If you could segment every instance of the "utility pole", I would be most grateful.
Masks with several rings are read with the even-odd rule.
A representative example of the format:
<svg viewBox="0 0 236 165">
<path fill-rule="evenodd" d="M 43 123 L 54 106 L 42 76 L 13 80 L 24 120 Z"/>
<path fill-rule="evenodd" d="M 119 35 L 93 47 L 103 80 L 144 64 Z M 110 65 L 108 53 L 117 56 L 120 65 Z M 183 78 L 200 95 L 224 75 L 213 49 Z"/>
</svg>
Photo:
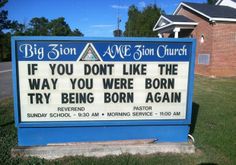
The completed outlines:
<svg viewBox="0 0 236 165">
<path fill-rule="evenodd" d="M 118 18 L 117 23 L 117 30 L 120 30 L 120 24 L 121 20 L 118 14 L 118 16 L 117 20 Z"/>
<path fill-rule="evenodd" d="M 117 24 L 117 29 L 113 31 L 114 38 L 115 37 L 121 37 L 122 35 L 122 30 L 120 30 L 120 24 L 121 20 L 119 10 L 118 8 Z"/>
</svg>

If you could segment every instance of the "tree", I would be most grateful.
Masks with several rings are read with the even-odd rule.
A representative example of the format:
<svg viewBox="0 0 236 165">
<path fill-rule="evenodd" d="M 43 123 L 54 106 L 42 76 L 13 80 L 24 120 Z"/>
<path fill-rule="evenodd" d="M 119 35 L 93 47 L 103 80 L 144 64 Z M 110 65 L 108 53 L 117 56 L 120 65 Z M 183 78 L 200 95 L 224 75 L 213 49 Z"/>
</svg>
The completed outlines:
<svg viewBox="0 0 236 165">
<path fill-rule="evenodd" d="M 22 24 L 16 21 L 12 21 L 11 28 L 11 33 L 17 36 L 31 35 L 26 32 L 30 30 L 27 29 L 27 25 L 26 24 Z"/>
<path fill-rule="evenodd" d="M 76 29 L 72 31 L 70 35 L 73 36 L 84 36 L 84 35 L 80 30 L 76 28 Z"/>
<path fill-rule="evenodd" d="M 8 20 L 8 11 L 4 10 L 3 9 L 0 13 L 0 61 L 10 60 L 11 59 L 10 52 L 10 35 L 11 37 L 10 33 L 6 33 L 5 35 L 4 30 L 8 30 L 10 28 L 11 22 L 12 21 Z M 0 1 L 0 8 L 4 6 L 8 1 L 6 0 L 2 0 L 4 1 Z"/>
<path fill-rule="evenodd" d="M 162 12 L 161 9 L 157 8 L 157 6 L 155 5 L 150 5 L 152 6 L 147 6 L 142 13 L 141 18 L 141 22 L 142 26 L 140 28 L 140 36 L 145 36 L 147 37 L 156 36 L 156 32 L 153 32 L 153 28 L 156 22 L 159 18 L 160 17 Z"/>
<path fill-rule="evenodd" d="M 3 34 L 3 30 L 5 29 L 9 29 L 9 27 L 11 23 L 10 19 L 9 21 L 8 18 L 8 11 L 4 10 L 3 9 L 0 13 L 0 34 Z M 0 8 L 4 6 L 8 1 L 9 0 L 2 0 L 4 1 L 0 1 Z"/>
<path fill-rule="evenodd" d="M 3 30 L 7 30 L 11 29 L 13 34 L 14 33 L 17 31 L 18 33 L 20 30 L 23 31 L 23 25 L 19 23 L 16 21 L 14 21 L 8 20 L 8 11 L 4 10 L 3 9 L 0 13 L 0 34 L 3 35 L 7 35 L 5 36 L 1 36 L 2 38 L 8 36 L 8 37 L 12 36 L 10 35 L 11 33 L 8 33 L 4 34 Z M 0 0 L 0 8 L 4 6 L 8 1 L 9 0 L 4 0 L 2 1 Z M 10 42 L 10 39 L 6 39 L 9 40 Z"/>
<path fill-rule="evenodd" d="M 135 5 L 133 5 L 129 7 L 128 14 L 128 21 L 126 23 L 125 27 L 124 36 L 137 36 L 138 30 L 139 25 L 140 27 L 140 20 L 139 20 L 141 13 Z"/>
<path fill-rule="evenodd" d="M 130 37 L 135 36 L 149 37 L 156 36 L 156 33 L 153 32 L 153 28 L 157 20 L 159 19 L 160 15 L 164 13 L 164 11 L 159 8 L 155 5 L 150 5 L 146 7 L 145 7 L 143 11 L 139 11 L 137 7 L 133 5 L 129 7 L 128 16 L 128 21 L 126 22 L 124 36 Z"/>
<path fill-rule="evenodd" d="M 59 17 L 59 18 L 51 20 L 48 25 L 49 29 L 49 35 L 56 36 L 83 36 L 83 34 L 80 30 L 76 28 L 76 29 L 72 31 L 70 27 L 66 22 L 64 17 Z"/>
<path fill-rule="evenodd" d="M 51 20 L 51 21 L 44 17 L 39 17 L 41 18 L 35 17 L 30 20 L 29 25 L 23 24 L 18 23 L 17 21 L 13 21 L 11 24 L 12 33 L 15 35 L 20 35 L 25 36 L 23 35 L 34 36 L 51 36 L 49 35 L 58 36 L 69 36 L 67 35 L 74 36 L 83 36 L 83 32 L 82 34 L 77 28 L 74 30 L 72 32 L 68 24 L 66 23 L 64 18 L 62 17 L 55 19 Z"/>
<path fill-rule="evenodd" d="M 49 24 L 48 18 L 47 20 L 45 17 L 39 17 L 41 18 L 34 17 L 36 18 L 32 18 L 29 24 L 30 26 L 30 28 L 25 32 L 27 33 L 34 36 L 47 36 L 49 33 L 49 28 L 48 30 Z M 22 25 L 21 27 L 23 27 Z"/>
<path fill-rule="evenodd" d="M 59 18 L 51 20 L 50 24 L 49 22 L 49 27 L 50 35 L 55 36 L 67 36 L 71 34 L 71 30 L 68 24 L 65 22 L 65 18 L 63 17 L 59 17 Z"/>
<path fill-rule="evenodd" d="M 2 0 L 4 1 L 0 1 L 0 8 L 4 6 L 8 1 L 9 0 Z"/>
<path fill-rule="evenodd" d="M 11 46 L 10 42 L 12 34 L 13 35 L 19 35 L 23 36 L 26 35 L 33 36 L 31 35 L 38 36 L 46 36 L 50 35 L 61 36 L 66 36 L 70 35 L 77 36 L 83 36 L 83 32 L 82 34 L 76 27 L 76 29 L 72 31 L 69 26 L 65 21 L 65 17 L 61 17 L 50 21 L 46 18 L 44 17 L 40 17 L 40 18 L 36 17 L 31 19 L 29 25 L 25 24 L 22 24 L 16 21 L 12 21 L 8 19 L 8 11 L 4 10 L 3 10 L 1 11 L 0 12 L 0 61 L 9 61 L 11 58 L 11 50 L 10 46 Z M 0 0 L 0 8 L 4 6 L 7 2 L 7 0 Z"/>
<path fill-rule="evenodd" d="M 214 4 L 219 0 L 207 0 L 207 3 L 212 5 L 216 5 Z"/>
<path fill-rule="evenodd" d="M 4 29 L 9 29 L 11 22 L 12 21 L 8 20 L 8 11 L 4 10 L 0 12 L 0 33 L 2 34 Z"/>
</svg>

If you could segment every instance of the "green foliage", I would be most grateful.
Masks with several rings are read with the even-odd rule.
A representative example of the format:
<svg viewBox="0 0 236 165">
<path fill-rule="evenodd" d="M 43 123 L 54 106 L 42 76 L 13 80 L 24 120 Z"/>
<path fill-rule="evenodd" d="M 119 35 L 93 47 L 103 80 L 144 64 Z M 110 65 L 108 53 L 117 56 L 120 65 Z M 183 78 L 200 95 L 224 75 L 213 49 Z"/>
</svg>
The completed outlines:
<svg viewBox="0 0 236 165">
<path fill-rule="evenodd" d="M 10 29 L 12 24 L 12 21 L 8 20 L 8 11 L 4 10 L 0 11 L 0 34 L 3 34 L 4 33 L 3 30 Z M 2 1 L 0 0 L 0 8 L 4 6 L 8 1 L 9 0 L 4 0 Z"/>
<path fill-rule="evenodd" d="M 4 61 L 10 61 L 11 59 L 11 42 L 10 37 L 11 39 L 11 33 L 7 32 L 9 33 L 2 34 L 4 33 L 0 34 L 0 62 L 1 60 Z"/>
<path fill-rule="evenodd" d="M 5 34 L 3 30 L 9 29 L 12 23 L 9 19 L 8 21 L 8 11 L 4 10 L 3 10 L 1 11 L 0 12 L 0 61 L 5 60 L 10 60 L 11 56 L 10 58 L 10 34 L 8 33 Z M 0 8 L 4 6 L 7 2 L 7 0 L 5 0 L 0 2 Z"/>
<path fill-rule="evenodd" d="M 16 21 L 12 23 L 11 27 L 12 31 L 12 34 L 19 36 L 19 35 L 24 36 L 26 35 L 31 36 L 83 36 L 83 34 L 77 27 L 76 29 L 72 31 L 68 24 L 66 22 L 64 17 L 62 17 L 49 21 L 47 18 L 43 17 L 37 18 L 39 17 L 34 17 L 36 18 L 32 18 L 29 24 L 30 25 L 25 25 L 21 24 Z"/>
<path fill-rule="evenodd" d="M 137 7 L 134 5 L 133 5 L 129 7 L 128 16 L 128 21 L 126 22 L 124 36 L 129 37 L 152 37 L 157 35 L 155 34 L 157 33 L 153 32 L 153 28 L 156 22 L 159 18 L 162 13 L 164 13 L 164 11 L 159 8 L 155 5 L 150 5 L 144 8 L 143 11 L 139 11 Z"/>
<path fill-rule="evenodd" d="M 44 18 L 46 17 L 39 17 L 41 18 L 34 17 L 36 18 L 32 18 L 29 24 L 30 26 L 30 28 L 26 30 L 26 34 L 28 34 L 34 36 L 47 36 L 49 33 L 49 23 L 48 19 Z"/>
<path fill-rule="evenodd" d="M 83 36 L 83 33 L 79 31 L 80 30 L 76 28 L 76 29 L 72 31 L 69 26 L 66 22 L 64 17 L 57 18 L 50 21 L 47 18 L 43 17 L 37 18 L 39 17 L 32 18 L 29 23 L 29 25 L 19 23 L 18 21 L 12 21 L 8 19 L 8 11 L 4 10 L 3 9 L 0 13 L 0 61 L 7 61 L 11 60 L 11 54 L 10 39 L 12 35 L 19 36 L 51 36 L 49 35 L 58 36 Z M 3 0 L 5 1 L 0 2 L 0 8 L 4 6 L 7 2 L 7 0 Z M 6 31 L 8 32 L 3 32 Z"/>
<path fill-rule="evenodd" d="M 76 28 L 75 30 L 71 31 L 70 35 L 73 36 L 84 36 L 84 35 L 80 30 Z"/>
<path fill-rule="evenodd" d="M 65 157 L 60 159 L 49 161 L 44 159 L 34 158 L 24 158 L 20 157 L 12 158 L 10 154 L 11 148 L 17 145 L 17 136 L 13 118 L 13 103 L 12 99 L 7 99 L 0 101 L 0 164 L 6 165 L 19 164 L 45 164 L 52 165 L 50 164 L 61 165 L 77 164 L 96 165 L 94 164 L 103 165 L 121 165 L 125 164 L 130 165 L 155 165 L 159 164 L 172 165 L 209 164 L 236 165 L 236 145 L 235 140 L 236 134 L 235 127 L 236 119 L 235 110 L 236 104 L 235 100 L 236 96 L 236 78 L 218 78 L 214 79 L 198 76 L 196 76 L 195 80 L 193 116 L 196 120 L 192 125 L 192 133 L 195 138 L 197 150 L 196 154 L 155 154 L 146 156 L 125 154 L 118 156 L 108 156 L 100 158 L 92 157 L 74 156 L 76 157 Z"/>
<path fill-rule="evenodd" d="M 11 25 L 11 21 L 9 20 L 8 19 L 8 11 L 3 10 L 3 11 L 0 12 L 0 34 L 3 34 L 3 30 L 5 29 L 9 29 L 10 25 Z"/>
<path fill-rule="evenodd" d="M 4 6 L 8 1 L 9 0 L 0 0 L 0 8 Z"/>
<path fill-rule="evenodd" d="M 65 18 L 63 17 L 59 17 L 59 18 L 51 20 L 51 23 L 50 21 L 48 28 L 49 26 L 49 31 L 50 35 L 55 36 L 67 36 L 71 34 L 71 30 L 69 26 L 65 21 Z"/>
<path fill-rule="evenodd" d="M 29 31 L 26 26 L 26 25 L 16 22 L 18 21 L 13 21 L 11 25 L 11 33 L 15 35 L 16 36 L 22 36 L 27 35 L 27 34 Z"/>
<path fill-rule="evenodd" d="M 128 14 L 128 21 L 126 23 L 125 27 L 124 36 L 128 37 L 137 36 L 138 36 L 138 32 L 140 27 L 138 26 L 140 26 L 140 22 L 139 18 L 141 17 L 141 13 L 136 6 L 133 5 L 129 7 Z"/>
</svg>

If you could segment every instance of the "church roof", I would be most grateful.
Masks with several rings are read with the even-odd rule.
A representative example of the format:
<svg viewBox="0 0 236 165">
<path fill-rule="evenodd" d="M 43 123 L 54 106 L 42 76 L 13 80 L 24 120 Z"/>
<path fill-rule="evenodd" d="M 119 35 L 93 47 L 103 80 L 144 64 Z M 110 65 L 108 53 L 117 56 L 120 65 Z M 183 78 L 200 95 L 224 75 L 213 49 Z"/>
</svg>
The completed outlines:
<svg viewBox="0 0 236 165">
<path fill-rule="evenodd" d="M 236 9 L 226 6 L 213 5 L 197 3 L 183 2 L 177 7 L 177 8 L 174 13 L 174 15 L 183 7 L 188 8 L 188 9 L 193 11 L 207 18 L 211 21 L 236 21 Z"/>
<path fill-rule="evenodd" d="M 173 26 L 186 26 L 190 27 L 195 26 L 199 23 L 197 23 L 194 21 L 182 15 L 161 15 L 161 16 L 157 22 L 153 29 L 155 31 L 165 28 Z"/>
<path fill-rule="evenodd" d="M 163 15 L 163 16 L 173 22 L 194 22 L 194 21 L 182 15 Z"/>
</svg>

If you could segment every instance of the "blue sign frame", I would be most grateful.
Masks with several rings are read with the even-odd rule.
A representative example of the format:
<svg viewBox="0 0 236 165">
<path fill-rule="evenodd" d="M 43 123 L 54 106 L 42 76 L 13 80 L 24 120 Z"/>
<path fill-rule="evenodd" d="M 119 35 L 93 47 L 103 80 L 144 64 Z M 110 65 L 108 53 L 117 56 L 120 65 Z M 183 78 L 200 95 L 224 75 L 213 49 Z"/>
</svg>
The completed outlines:
<svg viewBox="0 0 236 165">
<path fill-rule="evenodd" d="M 15 125 L 18 130 L 18 144 L 21 146 L 46 145 L 50 143 L 77 142 L 78 141 L 97 141 L 118 140 L 154 138 L 161 142 L 171 141 L 172 142 L 187 141 L 187 137 L 189 130 L 189 125 L 191 124 L 192 106 L 194 79 L 195 52 L 196 46 L 195 39 L 191 39 L 183 38 L 179 39 L 167 38 L 99 38 L 73 37 L 51 37 L 35 36 L 31 37 L 17 36 L 12 38 L 12 69 L 14 104 Z M 18 63 L 16 55 L 16 44 L 20 41 L 92 41 L 113 41 L 118 42 L 122 41 L 137 42 L 149 42 L 176 43 L 186 43 L 191 44 L 191 55 L 190 60 L 188 86 L 186 119 L 176 120 L 138 120 L 106 121 L 80 121 L 76 122 L 72 121 L 60 122 L 20 122 L 19 107 L 20 99 L 19 101 L 18 68 Z M 80 135 L 82 131 L 84 135 Z M 96 137 L 93 135 L 96 134 Z"/>
</svg>

